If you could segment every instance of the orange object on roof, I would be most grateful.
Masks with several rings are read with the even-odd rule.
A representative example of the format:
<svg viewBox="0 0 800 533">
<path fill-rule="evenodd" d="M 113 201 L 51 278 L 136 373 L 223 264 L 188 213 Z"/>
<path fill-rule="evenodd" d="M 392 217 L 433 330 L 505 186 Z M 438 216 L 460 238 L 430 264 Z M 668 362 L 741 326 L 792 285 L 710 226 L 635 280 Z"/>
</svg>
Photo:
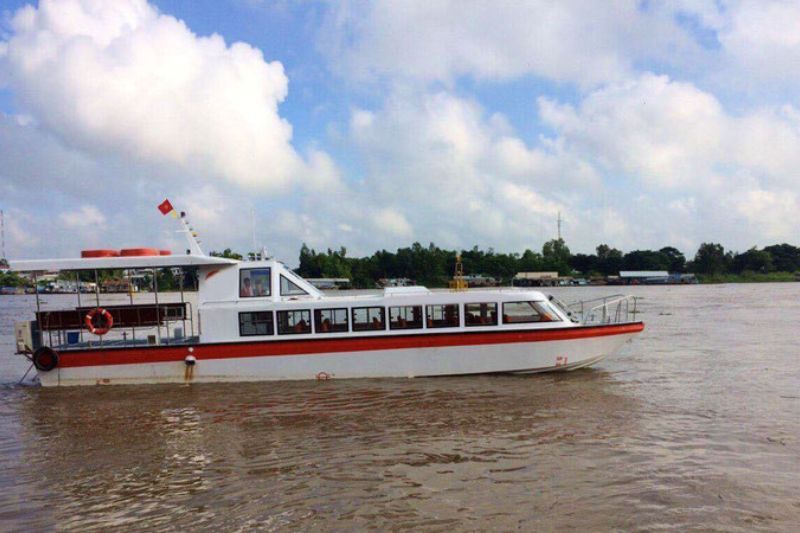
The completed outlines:
<svg viewBox="0 0 800 533">
<path fill-rule="evenodd" d="M 92 258 L 113 257 L 117 257 L 121 254 L 117 250 L 101 249 L 95 250 L 81 250 L 81 258 Z"/>
<path fill-rule="evenodd" d="M 159 255 L 164 256 L 168 256 L 172 255 L 172 252 L 169 250 L 159 250 Z"/>
<path fill-rule="evenodd" d="M 160 254 L 159 250 L 154 248 L 131 248 L 129 249 L 122 249 L 119 255 L 123 257 L 140 256 L 159 256 Z"/>
</svg>

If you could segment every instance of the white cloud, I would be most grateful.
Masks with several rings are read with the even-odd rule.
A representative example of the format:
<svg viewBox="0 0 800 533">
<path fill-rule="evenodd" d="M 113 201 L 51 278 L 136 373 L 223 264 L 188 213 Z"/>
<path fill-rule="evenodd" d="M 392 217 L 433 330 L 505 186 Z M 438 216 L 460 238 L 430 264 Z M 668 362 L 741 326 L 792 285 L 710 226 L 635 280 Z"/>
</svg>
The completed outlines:
<svg viewBox="0 0 800 533">
<path fill-rule="evenodd" d="M 540 98 L 541 117 L 556 133 L 555 144 L 563 147 L 564 152 L 592 166 L 603 176 L 607 195 L 618 195 L 610 200 L 627 225 L 639 231 L 630 241 L 633 246 L 682 241 L 696 244 L 702 240 L 717 239 L 739 247 L 749 247 L 754 243 L 765 244 L 788 238 L 800 228 L 791 213 L 799 209 L 800 125 L 797 111 L 791 106 L 758 109 L 741 115 L 729 114 L 714 96 L 688 83 L 672 81 L 665 76 L 644 74 L 637 78 L 606 86 L 589 94 L 575 107 Z"/>
<path fill-rule="evenodd" d="M 646 74 L 638 78 L 607 86 L 589 94 L 577 109 L 569 105 L 561 105 L 545 98 L 539 98 L 541 118 L 561 135 L 568 146 L 582 157 L 605 169 L 628 173 L 650 184 L 661 187 L 681 187 L 696 182 L 698 178 L 709 173 L 713 164 L 723 156 L 723 138 L 729 123 L 720 105 L 713 96 L 698 89 L 690 84 L 670 81 L 668 77 Z"/>
<path fill-rule="evenodd" d="M 57 133 L 65 143 L 95 153 L 112 152 L 176 166 L 195 173 L 226 179 L 242 186 L 283 190 L 308 169 L 291 145 L 292 126 L 278 114 L 278 106 L 287 96 L 288 81 L 280 62 L 267 62 L 259 50 L 242 42 L 227 45 L 221 36 L 198 37 L 181 21 L 161 13 L 143 0 L 43 0 L 37 9 L 28 5 L 17 12 L 11 23 L 11 34 L 0 52 L 4 82 L 13 90 L 19 105 L 45 128 Z"/>
<path fill-rule="evenodd" d="M 739 249 L 795 238 L 800 195 L 800 113 L 795 99 L 760 98 L 775 85 L 787 94 L 797 94 L 797 4 L 777 2 L 537 2 L 410 2 L 340 3 L 328 9 L 325 50 L 345 89 L 335 100 L 352 110 L 344 126 L 327 110 L 313 119 L 329 130 L 345 167 L 314 143 L 300 154 L 292 144 L 292 127 L 278 111 L 287 97 L 288 79 L 281 63 L 266 61 L 259 50 L 245 43 L 226 44 L 220 36 L 198 37 L 182 22 L 139 0 L 101 1 L 51 0 L 19 10 L 0 48 L 0 84 L 10 89 L 19 106 L 14 117 L 0 116 L 0 200 L 12 206 L 14 255 L 74 255 L 79 247 L 153 245 L 182 249 L 171 220 L 160 217 L 153 206 L 166 195 L 188 212 L 207 249 L 252 247 L 251 208 L 255 211 L 257 243 L 291 262 L 303 240 L 316 249 L 346 245 L 353 255 L 428 240 L 447 247 L 493 246 L 499 250 L 537 249 L 555 234 L 555 218 L 561 211 L 566 239 L 574 251 L 591 251 L 601 241 L 625 249 L 677 245 L 690 254 L 700 241 L 715 240 Z M 499 98 L 509 95 L 538 111 L 538 125 L 495 112 Z M 298 91 L 309 105 L 329 88 L 320 83 Z M 703 48 L 698 34 L 708 30 L 719 43 Z M 97 234 L 89 221 L 101 219 L 106 232 Z M 682 23 L 678 13 L 687 13 L 698 20 Z M 750 90 L 747 103 L 733 97 Z"/>
<path fill-rule="evenodd" d="M 393 208 L 385 208 L 373 211 L 371 216 L 380 227 L 394 237 L 402 239 L 410 239 L 413 235 L 413 229 L 403 214 Z"/>
<path fill-rule="evenodd" d="M 719 39 L 726 52 L 732 59 L 738 72 L 759 80 L 769 79 L 775 82 L 796 82 L 800 80 L 800 73 L 796 67 L 800 62 L 800 3 L 789 1 L 742 0 L 728 3 L 721 11 L 722 19 L 717 23 Z"/>
<path fill-rule="evenodd" d="M 365 161 L 366 171 L 359 201 L 402 206 L 414 239 L 446 246 L 470 247 L 477 243 L 485 246 L 540 247 L 542 242 L 553 235 L 558 210 L 566 211 L 569 194 L 560 194 L 565 185 L 580 182 L 591 187 L 591 172 L 574 171 L 579 167 L 570 156 L 558 157 L 556 147 L 548 144 L 534 148 L 529 147 L 511 132 L 507 122 L 498 115 L 487 115 L 482 107 L 474 101 L 443 92 L 431 93 L 399 90 L 389 97 L 382 108 L 374 111 L 355 111 L 351 119 L 351 135 Z M 391 242 L 403 243 L 395 238 Z M 377 242 L 373 246 L 384 246 Z"/>
<path fill-rule="evenodd" d="M 61 222 L 69 228 L 80 228 L 85 229 L 94 228 L 98 231 L 102 231 L 104 223 L 106 222 L 106 217 L 97 207 L 90 205 L 82 205 L 79 209 L 62 213 L 59 217 Z"/>
<path fill-rule="evenodd" d="M 796 218 L 800 205 L 797 191 L 772 191 L 759 189 L 737 191 L 724 200 L 725 206 L 733 210 L 746 222 L 752 233 L 769 236 L 772 242 L 778 242 L 795 241 L 797 234 L 798 224 L 791 222 Z M 758 243 L 761 239 L 754 238 L 753 243 Z M 741 249 L 745 248 L 747 244 L 741 243 Z"/>
<path fill-rule="evenodd" d="M 494 2 L 470 1 L 396 1 L 387 0 L 374 2 L 339 2 L 329 15 L 323 48 L 340 68 L 361 79 L 382 76 L 449 82 L 461 75 L 471 75 L 479 78 L 501 80 L 533 74 L 557 81 L 575 82 L 585 85 L 618 79 L 632 72 L 635 61 L 645 58 L 670 61 L 672 57 L 696 50 L 697 46 L 662 8 L 655 6 L 643 7 L 640 3 L 620 0 L 611 2 L 560 1 Z"/>
</svg>

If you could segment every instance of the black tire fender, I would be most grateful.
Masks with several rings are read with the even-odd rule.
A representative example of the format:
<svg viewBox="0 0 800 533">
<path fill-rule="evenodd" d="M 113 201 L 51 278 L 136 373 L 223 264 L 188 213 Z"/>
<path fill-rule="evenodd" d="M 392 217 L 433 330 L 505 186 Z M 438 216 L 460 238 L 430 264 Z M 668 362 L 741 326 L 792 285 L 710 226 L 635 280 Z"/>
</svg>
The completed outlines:
<svg viewBox="0 0 800 533">
<path fill-rule="evenodd" d="M 57 368 L 59 361 L 59 357 L 57 352 L 51 348 L 47 347 L 41 347 L 34 352 L 32 359 L 33 363 L 37 370 L 47 372 Z"/>
</svg>

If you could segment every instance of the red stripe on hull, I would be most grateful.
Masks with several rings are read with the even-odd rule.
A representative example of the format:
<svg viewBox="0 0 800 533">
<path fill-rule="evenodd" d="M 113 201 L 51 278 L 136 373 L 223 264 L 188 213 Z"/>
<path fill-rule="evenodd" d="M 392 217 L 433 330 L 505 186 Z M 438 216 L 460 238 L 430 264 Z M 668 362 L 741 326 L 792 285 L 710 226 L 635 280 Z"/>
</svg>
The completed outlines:
<svg viewBox="0 0 800 533">
<path fill-rule="evenodd" d="M 435 333 L 404 335 L 289 340 L 186 345 L 173 347 L 161 346 L 134 348 L 117 348 L 102 350 L 65 351 L 59 354 L 59 366 L 63 368 L 93 366 L 171 362 L 183 361 L 189 353 L 188 348 L 193 348 L 192 354 L 200 361 L 204 359 L 215 359 L 316 354 L 385 350 L 463 346 L 568 340 L 636 333 L 645 329 L 642 321 L 631 324 L 510 331 Z"/>
</svg>

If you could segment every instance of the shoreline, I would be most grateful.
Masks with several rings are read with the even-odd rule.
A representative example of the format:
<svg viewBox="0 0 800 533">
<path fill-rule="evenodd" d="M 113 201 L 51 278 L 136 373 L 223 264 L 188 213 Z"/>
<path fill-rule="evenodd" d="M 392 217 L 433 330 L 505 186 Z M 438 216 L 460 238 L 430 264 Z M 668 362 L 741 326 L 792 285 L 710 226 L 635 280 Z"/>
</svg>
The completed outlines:
<svg viewBox="0 0 800 533">
<path fill-rule="evenodd" d="M 533 286 L 525 288 L 537 290 L 543 290 L 555 288 L 594 288 L 603 287 L 616 288 L 646 286 L 662 286 L 666 287 L 685 286 L 708 285 L 740 284 L 779 283 L 793 283 L 800 282 L 800 277 L 792 273 L 776 273 L 772 274 L 759 274 L 737 275 L 733 274 L 711 275 L 698 275 L 698 283 L 674 283 L 670 284 L 650 283 L 628 284 L 623 285 L 617 284 L 558 285 L 554 286 Z M 342 292 L 370 290 L 380 291 L 384 289 L 378 287 L 371 289 L 354 288 L 350 289 L 338 289 L 334 291 L 322 291 L 335 293 Z M 0 296 L 34 296 L 35 292 L 12 293 L 0 292 Z M 39 296 L 60 295 L 76 295 L 76 292 L 40 292 Z M 181 291 L 159 291 L 158 295 L 180 295 Z M 121 296 L 128 297 L 128 293 L 101 293 L 101 296 Z M 152 292 L 138 292 L 133 294 L 134 298 L 156 294 Z M 445 286 L 424 285 L 430 289 L 449 289 Z M 184 295 L 192 295 L 197 294 L 197 290 L 184 290 Z M 95 293 L 81 293 L 81 297 L 92 297 Z M 503 288 L 512 287 L 511 285 L 498 285 Z"/>
</svg>

